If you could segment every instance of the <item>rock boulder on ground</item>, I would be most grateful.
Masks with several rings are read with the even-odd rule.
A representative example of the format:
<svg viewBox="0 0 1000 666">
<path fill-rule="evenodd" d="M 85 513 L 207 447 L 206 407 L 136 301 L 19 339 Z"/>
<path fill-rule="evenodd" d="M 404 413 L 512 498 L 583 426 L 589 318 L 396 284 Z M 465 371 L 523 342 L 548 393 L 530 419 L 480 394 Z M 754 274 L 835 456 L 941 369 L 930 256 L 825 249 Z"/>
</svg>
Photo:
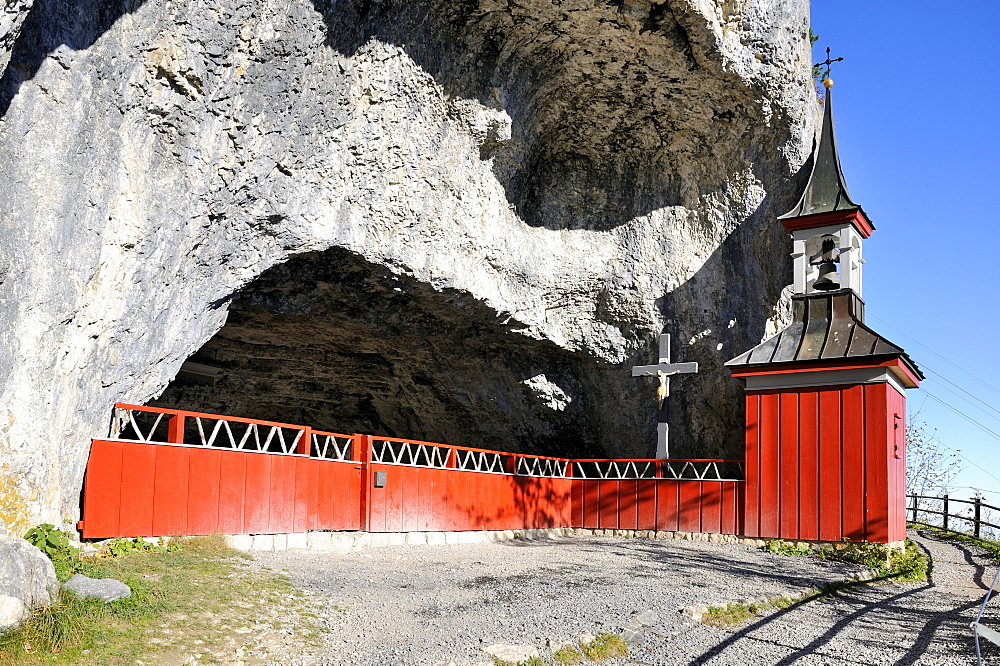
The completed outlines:
<svg viewBox="0 0 1000 666">
<path fill-rule="evenodd" d="M 64 585 L 64 589 L 74 592 L 80 598 L 99 598 L 107 603 L 131 596 L 131 590 L 128 585 L 112 578 L 94 579 L 81 574 L 75 574 Z"/>
<path fill-rule="evenodd" d="M 58 583 L 52 562 L 42 551 L 23 539 L 0 536 L 0 630 L 14 626 L 21 621 L 30 609 L 51 602 L 58 589 Z"/>
</svg>

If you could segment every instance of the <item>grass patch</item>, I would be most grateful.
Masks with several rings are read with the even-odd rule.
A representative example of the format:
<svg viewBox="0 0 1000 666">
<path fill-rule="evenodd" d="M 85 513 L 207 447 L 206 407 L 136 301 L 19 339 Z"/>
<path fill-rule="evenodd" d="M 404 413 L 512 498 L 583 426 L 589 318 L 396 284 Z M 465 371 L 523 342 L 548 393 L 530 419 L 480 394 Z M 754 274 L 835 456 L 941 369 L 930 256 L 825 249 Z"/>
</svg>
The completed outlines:
<svg viewBox="0 0 1000 666">
<path fill-rule="evenodd" d="M 623 657 L 628 655 L 628 649 L 626 641 L 620 636 L 606 632 L 601 632 L 595 638 L 595 640 L 586 645 L 582 646 L 582 652 L 585 657 L 595 662 L 599 662 L 609 658 L 618 657 Z"/>
<path fill-rule="evenodd" d="M 135 664 L 140 657 L 165 663 L 181 663 L 189 655 L 200 653 L 202 662 L 227 661 L 224 654 L 253 642 L 255 632 L 237 633 L 236 628 L 248 628 L 263 617 L 265 604 L 295 604 L 294 589 L 287 579 L 267 571 L 253 571 L 241 564 L 238 554 L 228 548 L 221 537 L 197 537 L 172 541 L 175 547 L 149 550 L 144 546 L 131 548 L 119 541 L 117 558 L 104 551 L 97 557 L 66 556 L 61 563 L 59 577 L 64 580 L 76 572 L 95 578 L 115 578 L 129 585 L 133 596 L 107 604 L 97 599 L 79 599 L 72 592 L 61 591 L 51 605 L 37 609 L 20 626 L 0 636 L 0 666 L 47 664 Z M 318 631 L 315 623 L 303 617 L 295 626 L 307 642 Z"/>
<path fill-rule="evenodd" d="M 771 540 L 764 547 L 767 551 L 784 556 L 813 556 L 832 561 L 839 561 L 862 565 L 873 571 L 877 577 L 892 579 L 901 582 L 917 582 L 926 580 L 929 559 L 923 551 L 908 539 L 903 549 L 890 549 L 884 544 L 864 542 L 854 542 L 846 543 L 840 548 L 830 547 L 817 549 L 803 544 L 799 545 L 784 540 Z"/>
<path fill-rule="evenodd" d="M 556 650 L 553 654 L 553 663 L 565 666 L 575 666 L 581 663 L 583 659 L 583 654 L 574 646 L 568 645 Z"/>
<path fill-rule="evenodd" d="M 819 589 L 807 593 L 795 599 L 784 597 L 772 599 L 762 603 L 752 603 L 748 604 L 734 603 L 723 606 L 710 606 L 707 613 L 703 616 L 701 621 L 708 625 L 723 628 L 729 628 L 739 626 L 777 609 L 785 609 L 796 603 L 808 600 L 821 595 Z"/>
</svg>

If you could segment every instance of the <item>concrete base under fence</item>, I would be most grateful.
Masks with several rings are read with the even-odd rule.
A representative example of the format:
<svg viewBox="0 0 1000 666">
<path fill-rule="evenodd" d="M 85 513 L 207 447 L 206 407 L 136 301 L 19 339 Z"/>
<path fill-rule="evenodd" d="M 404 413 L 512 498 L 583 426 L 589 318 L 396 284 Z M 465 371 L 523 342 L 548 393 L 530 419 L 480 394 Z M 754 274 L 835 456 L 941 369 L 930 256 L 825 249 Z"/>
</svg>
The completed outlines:
<svg viewBox="0 0 1000 666">
<path fill-rule="evenodd" d="M 240 551 L 280 551 L 290 549 L 306 549 L 315 551 L 344 553 L 357 549 L 410 545 L 439 546 L 497 542 L 515 540 L 539 540 L 578 536 L 608 536 L 643 539 L 703 541 L 718 543 L 737 543 L 755 546 L 764 546 L 769 540 L 724 534 L 661 531 L 561 528 L 491 531 L 371 533 L 361 532 L 316 532 L 285 534 L 245 535 L 226 535 L 225 539 L 230 547 Z"/>
</svg>

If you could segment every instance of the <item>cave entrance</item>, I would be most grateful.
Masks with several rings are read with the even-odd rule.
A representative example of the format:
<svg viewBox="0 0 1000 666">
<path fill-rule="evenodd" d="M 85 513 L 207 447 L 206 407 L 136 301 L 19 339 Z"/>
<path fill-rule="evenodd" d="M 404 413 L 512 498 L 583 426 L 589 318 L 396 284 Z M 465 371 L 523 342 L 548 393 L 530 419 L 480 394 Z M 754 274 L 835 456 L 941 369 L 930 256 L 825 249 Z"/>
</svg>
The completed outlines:
<svg viewBox="0 0 1000 666">
<path fill-rule="evenodd" d="M 602 368 L 589 357 L 516 333 L 489 307 L 460 291 L 438 291 L 410 277 L 398 275 L 349 251 L 336 248 L 299 255 L 269 270 L 233 297 L 227 324 L 190 358 L 183 371 L 151 405 L 307 425 L 327 431 L 401 437 L 517 452 L 578 457 L 601 456 L 621 448 L 602 443 L 609 398 L 606 392 L 587 389 L 600 383 L 600 375 L 618 368 Z"/>
</svg>

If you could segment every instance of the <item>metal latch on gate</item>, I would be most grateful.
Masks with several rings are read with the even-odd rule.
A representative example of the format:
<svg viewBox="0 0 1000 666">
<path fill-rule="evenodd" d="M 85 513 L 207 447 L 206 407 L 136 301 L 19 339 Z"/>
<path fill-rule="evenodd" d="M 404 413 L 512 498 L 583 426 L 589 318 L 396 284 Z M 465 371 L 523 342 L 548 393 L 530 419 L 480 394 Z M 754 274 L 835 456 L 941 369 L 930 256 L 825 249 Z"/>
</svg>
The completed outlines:
<svg viewBox="0 0 1000 666">
<path fill-rule="evenodd" d="M 383 471 L 376 471 L 374 474 L 374 487 L 385 487 L 387 482 L 387 473 Z"/>
</svg>

